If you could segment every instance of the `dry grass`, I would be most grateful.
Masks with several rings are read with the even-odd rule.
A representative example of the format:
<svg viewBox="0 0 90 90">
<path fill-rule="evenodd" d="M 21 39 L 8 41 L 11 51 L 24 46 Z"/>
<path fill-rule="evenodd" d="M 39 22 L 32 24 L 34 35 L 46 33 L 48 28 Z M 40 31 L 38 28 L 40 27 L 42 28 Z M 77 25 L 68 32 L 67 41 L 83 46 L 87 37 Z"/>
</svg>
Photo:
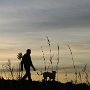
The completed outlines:
<svg viewBox="0 0 90 90">
<path fill-rule="evenodd" d="M 73 66 L 75 74 L 75 83 L 77 83 L 77 72 L 74 60 L 72 51 L 69 45 L 68 46 L 68 47 L 70 51 L 70 53 L 72 57 Z"/>
<path fill-rule="evenodd" d="M 46 61 L 45 56 L 42 45 L 41 47 L 43 56 L 45 67 L 45 72 L 47 70 L 46 65 Z"/>
</svg>

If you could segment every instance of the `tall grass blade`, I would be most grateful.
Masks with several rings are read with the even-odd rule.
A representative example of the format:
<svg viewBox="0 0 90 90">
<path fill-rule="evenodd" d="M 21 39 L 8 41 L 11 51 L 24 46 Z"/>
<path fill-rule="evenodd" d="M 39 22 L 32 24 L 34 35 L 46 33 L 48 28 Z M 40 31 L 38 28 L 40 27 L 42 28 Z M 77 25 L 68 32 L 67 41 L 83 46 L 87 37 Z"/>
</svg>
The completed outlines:
<svg viewBox="0 0 90 90">
<path fill-rule="evenodd" d="M 53 72 L 53 66 L 52 63 L 53 65 L 52 61 L 52 57 L 54 56 L 51 56 L 51 51 L 52 53 L 51 48 L 51 44 L 49 39 L 47 35 L 48 46 L 49 46 L 50 57 L 50 61 L 52 69 Z"/>
<path fill-rule="evenodd" d="M 43 56 L 45 67 L 45 72 L 47 70 L 46 65 L 46 61 L 45 56 L 42 45 L 41 47 Z"/>
<path fill-rule="evenodd" d="M 74 61 L 73 54 L 71 49 L 69 45 L 68 46 L 68 47 L 72 57 L 73 66 L 75 73 L 75 78 L 76 76 L 75 81 L 76 84 L 77 82 L 77 72 L 76 67 Z"/>
</svg>

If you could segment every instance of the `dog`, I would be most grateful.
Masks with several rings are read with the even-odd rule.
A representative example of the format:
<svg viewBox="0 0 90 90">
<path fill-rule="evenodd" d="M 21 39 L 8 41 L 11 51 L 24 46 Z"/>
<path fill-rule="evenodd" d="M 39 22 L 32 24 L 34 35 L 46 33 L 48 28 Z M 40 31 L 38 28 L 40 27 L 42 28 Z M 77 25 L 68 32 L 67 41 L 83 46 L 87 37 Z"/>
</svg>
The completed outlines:
<svg viewBox="0 0 90 90">
<path fill-rule="evenodd" d="M 56 73 L 56 71 L 51 71 L 53 72 L 44 72 L 43 75 L 43 81 L 47 81 L 48 77 L 50 82 L 52 80 L 55 81 Z"/>
</svg>

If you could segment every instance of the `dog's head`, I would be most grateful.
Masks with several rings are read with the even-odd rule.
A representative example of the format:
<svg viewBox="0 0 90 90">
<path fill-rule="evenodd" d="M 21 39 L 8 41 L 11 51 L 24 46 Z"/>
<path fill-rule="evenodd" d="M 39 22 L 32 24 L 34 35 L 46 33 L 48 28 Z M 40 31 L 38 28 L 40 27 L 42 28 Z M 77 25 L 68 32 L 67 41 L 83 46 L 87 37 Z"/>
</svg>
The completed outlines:
<svg viewBox="0 0 90 90">
<path fill-rule="evenodd" d="M 52 71 L 52 73 L 56 74 L 56 71 Z"/>
</svg>

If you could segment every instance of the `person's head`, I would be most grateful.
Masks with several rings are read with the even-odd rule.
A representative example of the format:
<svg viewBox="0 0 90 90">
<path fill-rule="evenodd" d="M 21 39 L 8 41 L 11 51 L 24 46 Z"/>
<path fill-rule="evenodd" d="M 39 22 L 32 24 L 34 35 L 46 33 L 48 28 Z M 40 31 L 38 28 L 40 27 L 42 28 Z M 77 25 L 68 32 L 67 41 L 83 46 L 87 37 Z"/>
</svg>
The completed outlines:
<svg viewBox="0 0 90 90">
<path fill-rule="evenodd" d="M 31 49 L 27 49 L 26 52 L 27 54 L 31 54 Z"/>
</svg>

